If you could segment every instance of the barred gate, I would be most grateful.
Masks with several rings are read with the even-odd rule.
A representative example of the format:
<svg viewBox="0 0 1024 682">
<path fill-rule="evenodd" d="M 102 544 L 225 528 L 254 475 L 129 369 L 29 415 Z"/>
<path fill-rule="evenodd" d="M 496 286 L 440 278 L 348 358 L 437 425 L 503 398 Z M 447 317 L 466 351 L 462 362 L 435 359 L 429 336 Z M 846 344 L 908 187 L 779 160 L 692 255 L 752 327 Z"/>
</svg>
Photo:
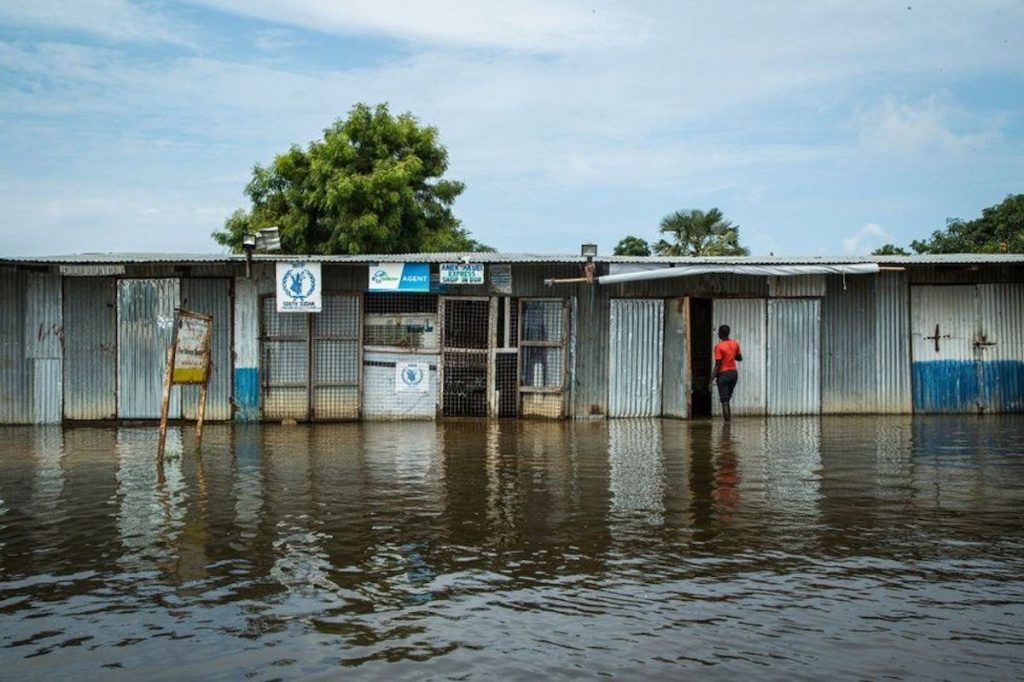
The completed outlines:
<svg viewBox="0 0 1024 682">
<path fill-rule="evenodd" d="M 567 366 L 567 348 L 569 336 L 568 308 L 566 299 L 536 298 L 525 298 L 519 300 L 518 331 L 519 361 L 519 391 L 521 395 L 521 416 L 560 418 L 565 416 L 565 402 Z"/>
<path fill-rule="evenodd" d="M 486 417 L 489 413 L 490 396 L 493 390 L 494 380 L 492 355 L 496 320 L 495 307 L 488 297 L 442 297 L 441 302 L 441 412 L 443 416 L 457 416 Z"/>
<path fill-rule="evenodd" d="M 261 303 L 261 383 L 262 415 L 264 419 L 329 420 L 358 419 L 360 410 L 361 359 L 361 300 L 358 294 L 322 294 L 322 313 L 278 313 L 273 295 L 263 297 Z"/>
</svg>

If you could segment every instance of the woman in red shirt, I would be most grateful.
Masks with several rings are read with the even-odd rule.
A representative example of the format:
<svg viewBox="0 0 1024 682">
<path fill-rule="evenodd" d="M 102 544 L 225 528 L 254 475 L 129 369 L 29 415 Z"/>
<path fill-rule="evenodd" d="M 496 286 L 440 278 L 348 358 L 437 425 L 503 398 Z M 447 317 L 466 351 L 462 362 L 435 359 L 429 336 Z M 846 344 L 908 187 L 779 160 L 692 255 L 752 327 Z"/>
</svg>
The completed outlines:
<svg viewBox="0 0 1024 682">
<path fill-rule="evenodd" d="M 731 411 L 730 402 L 733 392 L 738 380 L 737 361 L 742 361 L 742 356 L 738 342 L 730 339 L 730 327 L 726 325 L 721 325 L 718 330 L 720 342 L 714 346 L 714 356 L 715 362 L 713 374 L 713 380 L 717 383 L 720 400 L 725 421 L 731 421 Z"/>
</svg>

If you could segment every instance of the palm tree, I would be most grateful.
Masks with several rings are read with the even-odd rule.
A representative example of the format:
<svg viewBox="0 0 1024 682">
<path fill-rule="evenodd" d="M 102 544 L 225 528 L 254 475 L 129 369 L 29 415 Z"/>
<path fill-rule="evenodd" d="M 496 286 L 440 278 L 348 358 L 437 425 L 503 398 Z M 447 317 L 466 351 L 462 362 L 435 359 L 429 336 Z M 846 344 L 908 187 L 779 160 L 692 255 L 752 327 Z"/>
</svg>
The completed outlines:
<svg viewBox="0 0 1024 682">
<path fill-rule="evenodd" d="M 660 231 L 672 236 L 673 241 L 660 240 L 653 246 L 656 253 L 661 256 L 744 256 L 749 255 L 749 250 L 739 244 L 738 231 L 739 227 L 726 220 L 719 209 L 713 208 L 706 213 L 698 209 L 687 211 L 678 211 L 667 216 L 660 222 Z"/>
</svg>

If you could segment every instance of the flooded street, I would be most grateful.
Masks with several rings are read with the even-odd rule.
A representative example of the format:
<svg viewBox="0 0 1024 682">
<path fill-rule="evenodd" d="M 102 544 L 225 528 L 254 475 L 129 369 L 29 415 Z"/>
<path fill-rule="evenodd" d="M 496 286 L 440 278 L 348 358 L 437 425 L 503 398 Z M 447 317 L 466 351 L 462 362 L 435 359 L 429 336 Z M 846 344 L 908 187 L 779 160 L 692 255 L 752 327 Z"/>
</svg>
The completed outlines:
<svg viewBox="0 0 1024 682">
<path fill-rule="evenodd" d="M 607 675 L 663 678 L 756 676 L 761 679 L 884 678 L 1009 679 L 1024 672 L 1024 418 L 886 417 L 741 419 L 733 423 L 668 421 L 369 423 L 302 426 L 207 426 L 201 458 L 196 455 L 191 428 L 171 431 L 168 457 L 158 465 L 155 428 L 0 427 L 0 667 L 3 678 L 335 678 L 348 674 L 387 679 Z"/>
</svg>

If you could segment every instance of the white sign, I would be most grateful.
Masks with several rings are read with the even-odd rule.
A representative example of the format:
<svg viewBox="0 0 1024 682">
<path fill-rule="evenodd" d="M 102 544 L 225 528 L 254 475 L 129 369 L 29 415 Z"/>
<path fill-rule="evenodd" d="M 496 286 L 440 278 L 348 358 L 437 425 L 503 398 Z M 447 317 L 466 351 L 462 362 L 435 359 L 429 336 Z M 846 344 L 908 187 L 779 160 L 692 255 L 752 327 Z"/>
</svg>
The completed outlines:
<svg viewBox="0 0 1024 682">
<path fill-rule="evenodd" d="M 484 265 L 478 264 L 440 264 L 440 284 L 484 284 Z"/>
<path fill-rule="evenodd" d="M 178 315 L 178 326 L 175 338 L 174 362 L 172 370 L 172 382 L 176 384 L 189 383 L 206 383 L 209 372 L 209 351 L 212 317 L 181 309 Z"/>
<path fill-rule="evenodd" d="M 396 362 L 395 387 L 395 393 L 429 393 L 429 364 L 420 362 Z"/>
<path fill-rule="evenodd" d="M 322 308 L 321 290 L 322 286 L 321 263 L 293 262 L 277 262 L 276 267 L 276 292 L 277 312 L 321 312 Z"/>
<path fill-rule="evenodd" d="M 507 264 L 492 264 L 490 267 L 490 280 L 493 291 L 497 293 L 508 294 L 512 294 L 512 278 L 511 265 Z"/>
</svg>

